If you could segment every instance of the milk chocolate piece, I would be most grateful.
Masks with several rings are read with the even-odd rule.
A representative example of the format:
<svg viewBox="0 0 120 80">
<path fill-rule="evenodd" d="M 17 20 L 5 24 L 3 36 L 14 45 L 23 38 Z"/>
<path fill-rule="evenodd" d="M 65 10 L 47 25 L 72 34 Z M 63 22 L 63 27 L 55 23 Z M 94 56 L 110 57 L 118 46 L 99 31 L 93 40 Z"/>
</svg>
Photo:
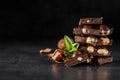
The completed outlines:
<svg viewBox="0 0 120 80">
<path fill-rule="evenodd" d="M 97 47 L 89 46 L 85 47 L 85 45 L 83 48 L 83 45 L 80 49 L 80 51 L 85 52 L 91 55 L 96 56 L 110 56 L 111 51 L 104 47 L 100 47 L 96 48 Z"/>
<path fill-rule="evenodd" d="M 68 59 L 67 60 L 65 63 L 65 64 L 67 67 L 71 67 L 77 65 L 81 63 L 85 63 L 89 62 L 90 59 L 87 54 L 82 53 L 81 55 L 80 53 L 80 55 L 76 57 L 72 57 Z"/>
<path fill-rule="evenodd" d="M 110 40 L 110 39 L 106 37 L 102 37 L 98 38 L 91 36 L 87 37 L 75 36 L 75 42 L 79 42 L 85 44 L 89 44 L 95 46 L 108 46 L 112 45 L 112 40 Z"/>
<path fill-rule="evenodd" d="M 63 62 L 64 55 L 63 57 L 63 55 L 64 51 L 60 49 L 56 49 L 53 54 L 52 57 L 52 59 L 56 62 Z"/>
<path fill-rule="evenodd" d="M 81 18 L 79 22 L 79 25 L 92 24 L 102 24 L 103 20 L 103 17 L 99 17 L 101 18 Z"/>
<path fill-rule="evenodd" d="M 93 28 L 89 29 L 91 28 L 87 28 L 77 27 L 79 28 L 74 28 L 73 30 L 73 34 L 78 35 L 85 36 L 83 35 L 88 35 L 101 36 L 107 36 L 111 34 L 112 34 L 113 28 L 103 29 L 95 29 Z M 102 24 L 101 26 L 103 26 Z"/>
<path fill-rule="evenodd" d="M 111 57 L 99 57 L 98 60 L 99 65 L 101 65 L 112 62 L 113 60 L 114 59 L 110 56 Z"/>
</svg>

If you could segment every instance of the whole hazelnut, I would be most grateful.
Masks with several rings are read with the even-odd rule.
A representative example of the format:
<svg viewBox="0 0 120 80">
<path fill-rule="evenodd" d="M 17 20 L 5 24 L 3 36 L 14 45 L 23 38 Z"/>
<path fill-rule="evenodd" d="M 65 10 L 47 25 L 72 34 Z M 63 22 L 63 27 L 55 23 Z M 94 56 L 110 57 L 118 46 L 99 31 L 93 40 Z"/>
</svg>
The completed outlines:
<svg viewBox="0 0 120 80">
<path fill-rule="evenodd" d="M 109 35 L 111 31 L 110 32 L 110 28 L 107 32 L 107 35 Z"/>
<path fill-rule="evenodd" d="M 87 33 L 87 29 L 83 28 L 82 31 L 82 33 L 86 34 Z"/>
<path fill-rule="evenodd" d="M 110 43 L 110 39 L 108 38 L 101 38 L 102 40 L 103 45 L 108 45 Z"/>
<path fill-rule="evenodd" d="M 93 53 L 94 51 L 94 47 L 93 46 L 89 46 L 88 45 L 87 50 L 89 53 Z"/>
<path fill-rule="evenodd" d="M 66 50 L 66 47 L 64 39 L 62 39 L 64 38 L 60 39 L 57 45 L 59 49 Z"/>
<path fill-rule="evenodd" d="M 66 50 L 66 45 L 64 39 L 65 38 L 63 38 L 59 40 L 57 46 L 58 48 L 62 50 Z M 74 42 L 72 38 L 70 38 L 72 42 Z"/>
</svg>

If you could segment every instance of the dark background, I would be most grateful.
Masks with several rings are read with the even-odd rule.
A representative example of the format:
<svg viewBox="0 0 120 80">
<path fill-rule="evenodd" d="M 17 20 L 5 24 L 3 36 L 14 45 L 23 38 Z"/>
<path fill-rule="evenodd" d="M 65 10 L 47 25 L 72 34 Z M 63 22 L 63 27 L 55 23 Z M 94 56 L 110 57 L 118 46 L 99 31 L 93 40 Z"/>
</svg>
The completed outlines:
<svg viewBox="0 0 120 80">
<path fill-rule="evenodd" d="M 114 31 L 112 35 L 113 39 L 119 39 L 120 37 L 119 33 L 120 29 L 119 25 L 120 17 L 120 4 L 119 6 L 120 1 L 118 0 L 74 0 L 35 0 L 26 2 L 25 0 L 14 0 L 16 1 L 10 0 L 11 1 L 5 0 L 0 0 L 0 40 L 3 41 L 12 41 L 16 40 L 21 41 L 34 41 L 38 40 L 52 39 L 56 40 L 62 37 L 66 34 L 73 37 L 72 35 L 72 31 L 74 27 L 78 26 L 78 21 L 79 23 L 80 18 L 85 17 L 103 17 L 104 19 L 104 24 L 111 26 L 114 28 Z"/>
</svg>

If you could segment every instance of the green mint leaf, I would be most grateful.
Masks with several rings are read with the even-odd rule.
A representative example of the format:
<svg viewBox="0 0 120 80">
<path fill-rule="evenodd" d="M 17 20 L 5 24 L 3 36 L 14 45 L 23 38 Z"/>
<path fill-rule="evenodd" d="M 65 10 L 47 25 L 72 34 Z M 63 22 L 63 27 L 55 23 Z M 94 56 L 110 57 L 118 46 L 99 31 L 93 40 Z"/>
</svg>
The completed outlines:
<svg viewBox="0 0 120 80">
<path fill-rule="evenodd" d="M 66 35 L 65 34 L 64 38 L 66 46 L 66 47 L 68 51 L 72 49 L 72 43 L 73 43 L 71 39 Z"/>
<path fill-rule="evenodd" d="M 79 43 L 76 43 L 72 44 L 73 47 L 77 48 L 81 45 Z"/>
<path fill-rule="evenodd" d="M 70 52 L 64 52 L 63 54 L 66 56 L 71 56 L 73 54 Z"/>
<path fill-rule="evenodd" d="M 68 50 L 70 50 L 70 45 L 68 40 L 66 36 L 64 36 L 64 39 L 67 51 Z"/>
<path fill-rule="evenodd" d="M 72 53 L 78 50 L 79 49 L 75 47 L 73 48 L 68 52 Z"/>
</svg>

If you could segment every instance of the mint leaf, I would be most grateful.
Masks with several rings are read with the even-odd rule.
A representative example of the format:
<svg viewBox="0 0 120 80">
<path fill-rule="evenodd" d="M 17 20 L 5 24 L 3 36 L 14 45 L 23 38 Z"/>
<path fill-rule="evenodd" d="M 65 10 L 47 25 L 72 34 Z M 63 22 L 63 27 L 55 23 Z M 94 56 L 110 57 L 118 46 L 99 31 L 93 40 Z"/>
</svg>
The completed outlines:
<svg viewBox="0 0 120 80">
<path fill-rule="evenodd" d="M 77 48 L 81 45 L 79 43 L 76 43 L 72 44 L 73 47 Z"/>
<path fill-rule="evenodd" d="M 64 52 L 65 57 L 66 56 L 70 56 L 76 51 L 77 51 L 80 44 L 78 43 L 73 43 L 71 39 L 66 35 L 65 34 L 64 39 L 66 47 L 67 50 Z"/>
<path fill-rule="evenodd" d="M 67 50 L 70 51 L 68 50 L 72 49 L 72 43 L 73 43 L 71 39 L 66 35 L 65 34 L 64 38 Z"/>
</svg>

